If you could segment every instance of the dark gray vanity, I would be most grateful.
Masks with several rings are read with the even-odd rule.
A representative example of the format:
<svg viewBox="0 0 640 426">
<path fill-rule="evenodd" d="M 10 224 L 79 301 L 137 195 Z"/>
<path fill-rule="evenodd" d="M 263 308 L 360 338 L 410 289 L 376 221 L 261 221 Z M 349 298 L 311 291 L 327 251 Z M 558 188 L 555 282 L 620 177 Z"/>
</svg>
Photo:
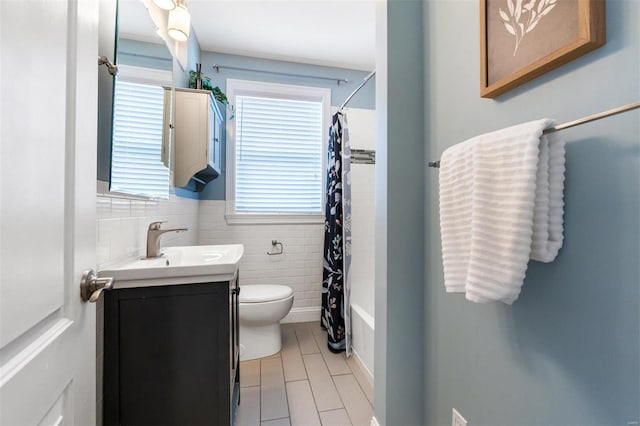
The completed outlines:
<svg viewBox="0 0 640 426">
<path fill-rule="evenodd" d="M 105 293 L 104 344 L 104 425 L 234 425 L 239 399 L 239 377 L 238 278 L 236 273 L 231 281 L 114 289 Z"/>
</svg>

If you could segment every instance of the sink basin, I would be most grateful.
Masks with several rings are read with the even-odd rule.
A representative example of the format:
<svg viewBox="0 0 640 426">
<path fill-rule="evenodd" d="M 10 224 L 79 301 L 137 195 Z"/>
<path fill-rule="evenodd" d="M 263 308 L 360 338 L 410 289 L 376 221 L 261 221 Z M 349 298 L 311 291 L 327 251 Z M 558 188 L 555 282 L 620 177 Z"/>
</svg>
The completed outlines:
<svg viewBox="0 0 640 426">
<path fill-rule="evenodd" d="M 152 259 L 137 259 L 114 264 L 100 271 L 98 276 L 107 276 L 115 278 L 114 288 L 147 287 L 151 286 L 226 281 L 232 280 L 237 271 L 239 262 L 243 254 L 243 245 L 238 244 L 218 245 L 167 247 L 162 249 L 162 256 Z"/>
</svg>

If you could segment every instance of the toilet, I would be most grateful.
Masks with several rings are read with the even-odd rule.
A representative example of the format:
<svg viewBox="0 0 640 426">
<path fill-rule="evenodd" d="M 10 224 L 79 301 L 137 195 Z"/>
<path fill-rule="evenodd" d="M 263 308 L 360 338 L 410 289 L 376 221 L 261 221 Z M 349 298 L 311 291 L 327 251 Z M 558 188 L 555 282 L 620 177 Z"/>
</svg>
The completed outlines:
<svg viewBox="0 0 640 426">
<path fill-rule="evenodd" d="M 241 287 L 239 298 L 240 360 L 245 361 L 268 356 L 279 352 L 282 346 L 280 322 L 290 311 L 294 300 L 293 291 L 290 287 L 281 285 L 246 285 Z"/>
</svg>

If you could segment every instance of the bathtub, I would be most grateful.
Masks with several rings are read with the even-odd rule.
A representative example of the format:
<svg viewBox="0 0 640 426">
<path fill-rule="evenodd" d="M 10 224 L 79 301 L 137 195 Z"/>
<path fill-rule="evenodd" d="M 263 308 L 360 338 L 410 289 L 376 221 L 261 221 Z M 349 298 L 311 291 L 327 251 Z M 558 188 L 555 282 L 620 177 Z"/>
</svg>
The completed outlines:
<svg viewBox="0 0 640 426">
<path fill-rule="evenodd" d="M 374 363 L 374 318 L 361 307 L 357 304 L 351 304 L 352 348 L 353 354 L 358 357 L 360 362 L 373 381 Z"/>
</svg>

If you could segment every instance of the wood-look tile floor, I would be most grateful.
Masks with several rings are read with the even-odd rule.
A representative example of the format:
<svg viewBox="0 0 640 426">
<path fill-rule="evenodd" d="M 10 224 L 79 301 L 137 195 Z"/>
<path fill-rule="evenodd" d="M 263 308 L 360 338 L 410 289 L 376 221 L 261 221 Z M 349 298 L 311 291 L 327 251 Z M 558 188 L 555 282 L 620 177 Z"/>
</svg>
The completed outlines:
<svg viewBox="0 0 640 426">
<path fill-rule="evenodd" d="M 238 409 L 237 426 L 348 426 L 370 426 L 372 415 L 373 387 L 368 376 L 364 374 L 353 358 L 347 359 L 344 354 L 334 354 L 328 350 L 326 342 L 326 332 L 322 330 L 318 322 L 308 323 L 282 324 L 283 347 L 280 353 L 261 359 L 241 362 L 241 403 Z"/>
</svg>

